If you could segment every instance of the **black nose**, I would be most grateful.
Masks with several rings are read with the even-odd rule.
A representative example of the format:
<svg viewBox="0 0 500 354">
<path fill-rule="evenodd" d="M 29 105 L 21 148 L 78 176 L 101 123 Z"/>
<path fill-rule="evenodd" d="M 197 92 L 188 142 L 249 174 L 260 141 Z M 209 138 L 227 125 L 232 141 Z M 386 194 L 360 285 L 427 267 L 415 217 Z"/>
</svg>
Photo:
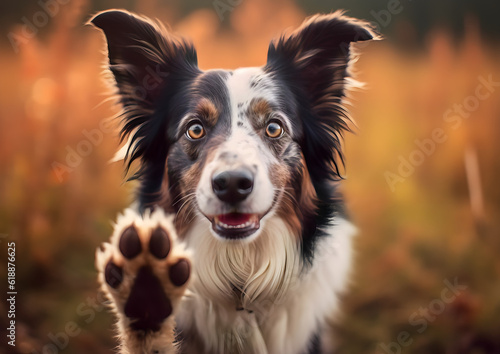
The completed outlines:
<svg viewBox="0 0 500 354">
<path fill-rule="evenodd" d="M 247 198 L 252 191 L 254 182 L 253 174 L 248 169 L 240 169 L 236 170 L 224 171 L 215 174 L 212 178 L 212 183 L 213 191 L 221 201 L 233 204 L 240 202 Z"/>
</svg>

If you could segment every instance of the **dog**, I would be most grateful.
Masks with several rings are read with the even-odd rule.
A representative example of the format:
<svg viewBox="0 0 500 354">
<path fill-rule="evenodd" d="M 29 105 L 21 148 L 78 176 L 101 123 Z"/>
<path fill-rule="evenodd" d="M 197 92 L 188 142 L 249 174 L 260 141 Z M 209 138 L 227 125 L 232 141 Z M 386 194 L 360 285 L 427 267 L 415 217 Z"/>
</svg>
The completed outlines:
<svg viewBox="0 0 500 354">
<path fill-rule="evenodd" d="M 98 14 L 89 21 L 106 36 L 109 67 L 123 111 L 122 139 L 128 139 L 124 156 L 127 171 L 134 162 L 139 166 L 133 178 L 140 180 L 135 204 L 119 216 L 110 242 L 97 249 L 96 260 L 100 283 L 118 318 L 118 332 L 121 353 L 327 353 L 333 351 L 332 326 L 339 307 L 339 296 L 345 291 L 351 262 L 351 241 L 356 229 L 348 220 L 339 190 L 343 132 L 350 130 L 350 118 L 344 102 L 348 89 L 357 83 L 351 76 L 351 65 L 355 57 L 351 43 L 380 38 L 369 23 L 346 16 L 341 12 L 311 16 L 295 31 L 270 42 L 266 64 L 262 67 L 203 71 L 198 68 L 196 51 L 189 42 L 172 34 L 158 23 L 126 11 L 110 10 Z"/>
</svg>

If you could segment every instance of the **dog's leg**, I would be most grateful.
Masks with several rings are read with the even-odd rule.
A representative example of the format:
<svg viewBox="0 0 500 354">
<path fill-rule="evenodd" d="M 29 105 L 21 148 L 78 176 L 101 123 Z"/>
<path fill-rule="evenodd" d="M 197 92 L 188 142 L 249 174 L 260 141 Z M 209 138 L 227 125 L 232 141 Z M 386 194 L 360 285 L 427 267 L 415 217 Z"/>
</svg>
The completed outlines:
<svg viewBox="0 0 500 354">
<path fill-rule="evenodd" d="M 190 257 L 177 240 L 171 216 L 166 217 L 161 210 L 141 216 L 129 208 L 123 215 L 119 217 L 112 237 L 109 243 L 104 243 L 96 253 L 96 265 L 99 272 L 99 280 L 102 289 L 111 301 L 111 306 L 117 315 L 121 354 L 158 354 L 177 353 L 177 348 L 174 336 L 174 314 L 186 289 L 190 273 Z"/>
</svg>

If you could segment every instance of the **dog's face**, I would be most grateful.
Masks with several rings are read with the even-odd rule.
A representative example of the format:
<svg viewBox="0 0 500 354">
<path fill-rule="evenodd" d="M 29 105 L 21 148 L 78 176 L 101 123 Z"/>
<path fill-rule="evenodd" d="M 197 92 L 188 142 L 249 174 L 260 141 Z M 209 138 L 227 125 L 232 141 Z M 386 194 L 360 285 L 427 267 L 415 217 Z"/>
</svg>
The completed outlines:
<svg viewBox="0 0 500 354">
<path fill-rule="evenodd" d="M 178 178 L 182 197 L 192 195 L 192 204 L 187 208 L 197 208 L 199 212 L 211 221 L 214 236 L 225 239 L 244 239 L 248 240 L 257 235 L 263 218 L 272 211 L 274 206 L 287 186 L 290 176 L 284 162 L 287 158 L 295 158 L 300 150 L 293 139 L 293 128 L 291 119 L 280 106 L 277 94 L 279 87 L 268 74 L 261 69 L 248 68 L 231 71 L 213 71 L 201 74 L 192 84 L 190 90 L 189 109 L 177 125 L 177 131 L 175 141 L 168 156 L 168 170 Z"/>
<path fill-rule="evenodd" d="M 298 30 L 272 43 L 269 48 L 267 65 L 260 68 L 245 68 L 232 71 L 222 70 L 200 71 L 197 66 L 196 52 L 191 45 L 170 35 L 152 22 L 121 11 L 109 11 L 98 15 L 90 21 L 106 33 L 111 71 L 115 78 L 120 99 L 125 108 L 123 135 L 131 135 L 128 160 L 141 159 L 141 167 L 137 175 L 143 182 L 140 197 L 143 208 L 159 203 L 177 213 L 177 227 L 187 229 L 193 218 L 201 215 L 211 222 L 214 237 L 224 240 L 251 240 L 257 237 L 271 215 L 278 215 L 301 235 L 316 228 L 318 215 L 331 196 L 325 192 L 328 181 L 338 177 L 337 159 L 341 158 L 340 143 L 342 131 L 347 129 L 348 116 L 341 102 L 345 92 L 350 58 L 350 43 L 374 38 L 374 33 L 366 23 L 345 17 L 338 13 L 316 16 L 306 21 Z"/>
</svg>

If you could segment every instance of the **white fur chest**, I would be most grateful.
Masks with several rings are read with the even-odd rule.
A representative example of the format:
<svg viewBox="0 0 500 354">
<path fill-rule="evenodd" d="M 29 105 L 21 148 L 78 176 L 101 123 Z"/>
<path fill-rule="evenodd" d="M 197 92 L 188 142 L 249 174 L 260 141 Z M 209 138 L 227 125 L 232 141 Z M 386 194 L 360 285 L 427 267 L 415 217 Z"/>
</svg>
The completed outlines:
<svg viewBox="0 0 500 354">
<path fill-rule="evenodd" d="M 209 353 L 305 353 L 312 337 L 323 330 L 326 319 L 334 315 L 338 300 L 337 294 L 344 290 L 351 257 L 351 238 L 355 230 L 351 224 L 342 219 L 338 219 L 329 236 L 319 240 L 313 264 L 309 269 L 301 272 L 301 261 L 295 238 L 282 220 L 274 217 L 267 220 L 266 231 L 250 244 L 222 243 L 214 238 L 208 230 L 209 226 L 203 221 L 196 222 L 186 238 L 188 248 L 192 250 L 195 259 L 194 274 L 189 293 L 185 298 L 176 316 L 179 329 L 188 333 L 196 333 L 197 343 L 186 343 L 188 347 L 204 350 Z"/>
</svg>

